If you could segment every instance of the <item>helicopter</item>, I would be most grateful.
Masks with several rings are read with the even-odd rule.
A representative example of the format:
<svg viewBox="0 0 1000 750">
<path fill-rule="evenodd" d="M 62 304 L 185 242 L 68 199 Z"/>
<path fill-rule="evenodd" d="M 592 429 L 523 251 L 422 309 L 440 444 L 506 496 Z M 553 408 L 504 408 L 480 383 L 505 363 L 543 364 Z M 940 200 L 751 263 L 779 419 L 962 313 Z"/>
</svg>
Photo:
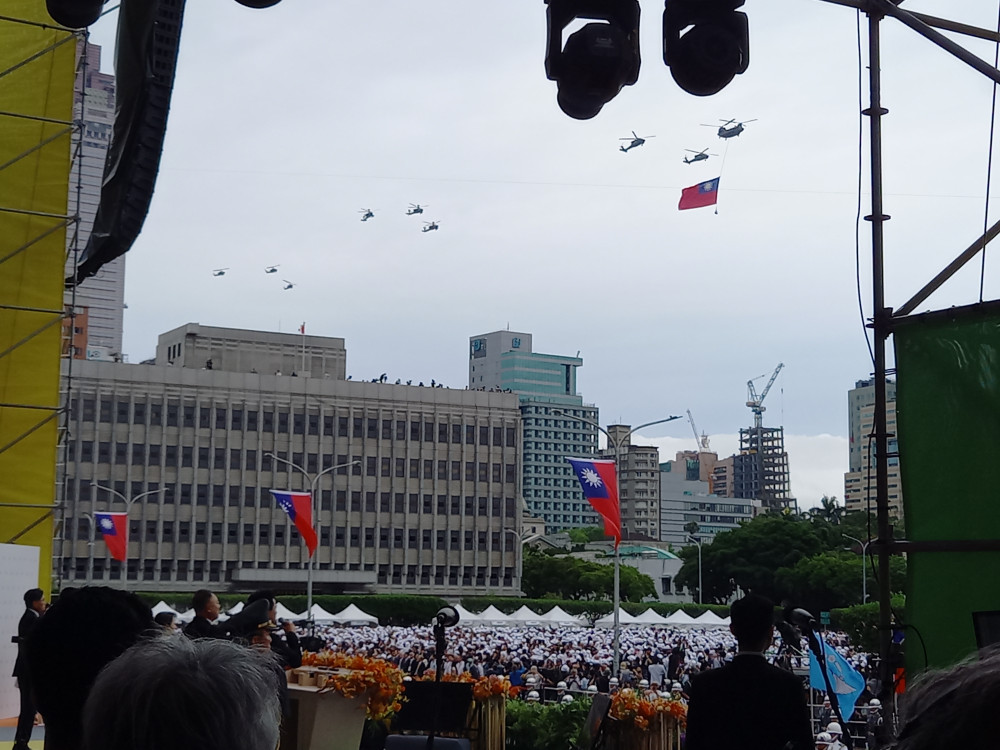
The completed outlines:
<svg viewBox="0 0 1000 750">
<path fill-rule="evenodd" d="M 644 137 L 640 137 L 632 130 L 632 137 L 621 138 L 618 140 L 626 141 L 630 141 L 629 146 L 620 145 L 620 151 L 626 153 L 631 149 L 637 147 L 642 146 L 648 138 L 656 137 L 652 135 Z"/>
<path fill-rule="evenodd" d="M 217 277 L 224 276 L 226 272 L 230 268 L 219 268 L 212 271 L 213 276 Z"/>
<path fill-rule="evenodd" d="M 275 265 L 269 266 L 265 268 L 265 273 L 270 274 L 276 273 L 277 271 L 277 267 L 281 264 L 277 264 Z"/>
<path fill-rule="evenodd" d="M 439 226 L 437 221 L 433 221 L 429 222 L 424 222 L 425 226 L 420 230 L 424 233 L 434 230 L 438 230 Z"/>
<path fill-rule="evenodd" d="M 287 280 L 283 280 L 283 281 L 285 285 L 283 288 L 285 290 L 289 290 L 293 288 L 296 284 Z"/>
<path fill-rule="evenodd" d="M 424 207 L 420 204 L 416 204 L 410 203 L 410 208 L 406 211 L 406 215 L 414 215 L 423 213 Z"/>
<path fill-rule="evenodd" d="M 717 154 L 711 154 L 707 153 L 708 149 L 707 148 L 699 152 L 696 152 L 690 149 L 684 149 L 687 151 L 695 154 L 692 158 L 684 157 L 682 161 L 686 164 L 692 164 L 701 161 L 706 160 L 711 156 L 717 156 Z"/>
<path fill-rule="evenodd" d="M 725 139 L 739 136 L 745 129 L 744 124 L 756 121 L 756 118 L 754 119 L 738 122 L 734 119 L 723 121 L 723 125 L 718 128 L 717 135 L 721 138 Z M 702 124 L 703 126 L 714 127 L 714 125 Z M 731 127 L 728 127 L 731 123 L 737 123 Z"/>
<path fill-rule="evenodd" d="M 358 211 L 363 214 L 360 221 L 364 222 L 369 219 L 374 217 L 374 212 L 370 209 L 362 209 Z"/>
</svg>

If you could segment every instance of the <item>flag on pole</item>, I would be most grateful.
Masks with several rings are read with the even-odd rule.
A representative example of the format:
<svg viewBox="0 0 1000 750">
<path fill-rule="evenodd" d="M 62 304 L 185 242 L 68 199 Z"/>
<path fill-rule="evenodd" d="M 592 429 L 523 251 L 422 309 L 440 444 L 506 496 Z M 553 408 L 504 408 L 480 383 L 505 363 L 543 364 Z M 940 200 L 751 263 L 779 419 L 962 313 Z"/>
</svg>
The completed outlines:
<svg viewBox="0 0 1000 750">
<path fill-rule="evenodd" d="M 718 190 L 720 178 L 718 177 L 690 187 L 684 188 L 678 206 L 678 210 L 683 210 L 709 206 L 717 204 Z"/>
<path fill-rule="evenodd" d="M 317 536 L 312 524 L 312 505 L 311 492 L 298 492 L 270 490 L 276 501 L 294 523 L 306 544 L 311 558 L 317 546 Z"/>
<path fill-rule="evenodd" d="M 127 513 L 115 512 L 96 512 L 95 517 L 95 523 L 102 534 L 111 556 L 118 561 L 125 562 L 127 558 L 128 528 Z"/>
<path fill-rule="evenodd" d="M 567 458 L 579 480 L 585 496 L 594 509 L 603 517 L 606 536 L 614 536 L 616 548 L 621 541 L 621 526 L 619 501 L 617 487 L 615 463 L 613 460 L 579 459 Z"/>
<path fill-rule="evenodd" d="M 300 334 L 304 335 L 306 326 L 305 322 L 303 322 L 300 327 L 299 330 Z"/>
<path fill-rule="evenodd" d="M 845 722 L 853 715 L 857 699 L 866 687 L 865 678 L 842 656 L 832 647 L 820 638 L 820 643 L 824 650 L 827 668 L 834 694 L 830 700 L 836 699 Z M 810 687 L 826 692 L 827 688 L 817 656 L 811 652 L 809 669 Z"/>
</svg>

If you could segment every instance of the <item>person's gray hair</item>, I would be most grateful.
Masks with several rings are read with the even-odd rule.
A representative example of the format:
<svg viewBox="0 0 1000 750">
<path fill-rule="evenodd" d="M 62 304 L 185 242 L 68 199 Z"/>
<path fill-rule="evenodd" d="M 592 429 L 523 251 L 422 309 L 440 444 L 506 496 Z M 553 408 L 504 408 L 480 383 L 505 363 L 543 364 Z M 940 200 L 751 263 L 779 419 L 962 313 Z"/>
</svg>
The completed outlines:
<svg viewBox="0 0 1000 750">
<path fill-rule="evenodd" d="M 83 750 L 176 750 L 187 747 L 206 747 L 215 750 L 275 750 L 278 743 L 283 672 L 270 654 L 218 639 L 192 639 L 162 636 L 135 645 L 103 669 L 91 691 L 84 710 Z"/>
<path fill-rule="evenodd" d="M 979 748 L 994 747 L 1000 732 L 1000 720 L 996 708 L 1000 701 L 1000 651 L 992 649 L 980 658 L 974 658 L 946 669 L 931 671 L 917 678 L 909 685 L 901 700 L 901 722 L 894 750 L 936 750 L 940 748 Z"/>
</svg>

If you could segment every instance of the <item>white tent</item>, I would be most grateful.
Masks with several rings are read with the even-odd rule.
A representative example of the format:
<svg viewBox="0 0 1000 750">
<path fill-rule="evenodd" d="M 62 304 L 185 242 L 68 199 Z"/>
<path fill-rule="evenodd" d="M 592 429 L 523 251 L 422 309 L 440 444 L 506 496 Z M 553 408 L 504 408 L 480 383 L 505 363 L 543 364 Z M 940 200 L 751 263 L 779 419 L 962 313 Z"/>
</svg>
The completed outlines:
<svg viewBox="0 0 1000 750">
<path fill-rule="evenodd" d="M 196 614 L 192 607 L 178 616 L 182 621 L 187 623 L 191 622 L 194 618 Z"/>
<path fill-rule="evenodd" d="M 539 620 L 545 623 L 553 625 L 569 625 L 580 626 L 586 623 L 581 618 L 569 614 L 557 605 L 546 613 L 540 616 Z"/>
<path fill-rule="evenodd" d="M 540 615 L 532 610 L 527 605 L 523 605 L 508 617 L 510 623 L 538 623 L 541 619 Z"/>
<path fill-rule="evenodd" d="M 276 604 L 276 616 L 280 619 L 290 621 L 303 619 L 303 614 L 296 614 L 279 602 Z"/>
<path fill-rule="evenodd" d="M 696 619 L 688 615 L 681 609 L 679 609 L 666 618 L 666 623 L 670 625 L 685 626 L 693 625 Z"/>
<path fill-rule="evenodd" d="M 154 616 L 163 612 L 168 612 L 172 613 L 179 618 L 180 613 L 171 607 L 161 600 L 155 605 L 151 609 L 151 611 Z"/>
<path fill-rule="evenodd" d="M 724 627 L 728 624 L 720 617 L 710 610 L 706 610 L 702 615 L 695 619 L 695 624 L 700 627 Z"/>
<path fill-rule="evenodd" d="M 651 607 L 635 617 L 636 624 L 659 625 L 668 625 L 669 623 L 666 617 L 660 614 Z"/>
<path fill-rule="evenodd" d="M 731 623 L 731 618 L 732 617 L 728 616 L 724 618 L 723 619 L 721 624 L 726 626 L 728 627 Z"/>
<path fill-rule="evenodd" d="M 460 604 L 455 604 L 454 607 L 459 615 L 459 625 L 474 625 L 480 622 L 480 616 L 477 614 L 465 608 Z"/>
<path fill-rule="evenodd" d="M 227 614 L 230 616 L 240 613 L 244 608 L 244 602 L 241 601 L 227 611 Z"/>
<path fill-rule="evenodd" d="M 309 617 L 316 622 L 335 622 L 336 616 L 322 608 L 318 603 L 314 603 L 310 609 L 302 615 L 305 617 Z"/>
<path fill-rule="evenodd" d="M 378 625 L 378 619 L 375 617 L 366 613 L 352 603 L 343 610 L 333 616 L 333 621 L 344 624 L 349 624 Z"/>
<path fill-rule="evenodd" d="M 627 611 L 623 609 L 619 609 L 619 624 L 622 625 L 636 624 L 636 618 Z M 612 612 L 595 621 L 595 626 L 600 627 L 614 627 L 614 613 Z"/>
<path fill-rule="evenodd" d="M 482 612 L 478 616 L 478 622 L 485 625 L 495 625 L 510 624 L 511 620 L 509 616 L 504 613 L 491 604 Z"/>
</svg>

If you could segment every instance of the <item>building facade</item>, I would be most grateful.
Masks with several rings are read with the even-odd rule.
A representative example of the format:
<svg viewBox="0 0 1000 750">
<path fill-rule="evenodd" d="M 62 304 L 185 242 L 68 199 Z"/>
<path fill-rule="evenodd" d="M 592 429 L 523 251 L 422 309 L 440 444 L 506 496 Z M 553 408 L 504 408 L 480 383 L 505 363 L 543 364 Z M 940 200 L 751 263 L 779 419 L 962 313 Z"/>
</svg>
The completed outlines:
<svg viewBox="0 0 1000 750">
<path fill-rule="evenodd" d="M 115 76 L 101 72 L 101 46 L 81 42 L 75 90 L 75 119 L 82 123 L 82 129 L 74 131 L 68 206 L 70 213 L 79 213 L 80 220 L 76 231 L 67 232 L 67 275 L 71 275 L 75 266 L 75 251 L 82 252 L 88 241 L 100 200 L 106 157 L 112 139 L 115 111 Z M 65 294 L 66 304 L 87 310 L 86 341 L 86 357 L 94 359 L 113 360 L 122 356 L 125 267 L 124 255 L 101 267 L 99 272 Z"/>
<path fill-rule="evenodd" d="M 697 537 L 704 543 L 710 543 L 718 533 L 736 528 L 742 523 L 751 520 L 755 514 L 755 501 L 749 499 L 721 497 L 712 492 L 710 482 L 699 478 L 704 474 L 701 457 L 714 466 L 717 456 L 713 453 L 697 453 L 684 451 L 677 453 L 675 459 L 660 464 L 660 537 L 662 541 L 684 547 L 692 543 L 685 526 L 693 522 L 698 524 Z"/>
<path fill-rule="evenodd" d="M 611 437 L 611 443 L 619 446 L 618 464 L 619 498 L 623 539 L 658 541 L 660 537 L 659 452 L 655 446 L 639 446 L 632 443 L 628 425 L 609 425 L 608 430 Z M 614 458 L 614 450 L 610 448 L 603 453 Z"/>
<path fill-rule="evenodd" d="M 305 584 L 306 550 L 293 525 L 270 497 L 269 489 L 309 490 L 315 478 L 318 538 L 313 584 L 316 591 L 416 592 L 449 596 L 517 593 L 520 546 L 520 411 L 516 395 L 343 380 L 344 340 L 306 337 L 306 363 L 301 376 L 289 374 L 283 356 L 301 366 L 303 337 L 189 325 L 161 335 L 154 364 L 135 365 L 97 361 L 75 362 L 70 383 L 70 435 L 59 574 L 63 585 L 123 581 L 157 591 L 189 591 L 203 587 L 244 591 L 264 586 L 283 591 L 301 591 Z M 125 565 L 110 559 L 92 524 L 93 513 L 102 510 L 125 511 L 126 503 L 119 495 L 129 499 L 129 555 Z"/>
<path fill-rule="evenodd" d="M 740 452 L 733 457 L 731 480 L 727 488 L 733 497 L 759 500 L 765 510 L 795 510 L 796 502 L 790 493 L 790 478 L 787 452 L 784 446 L 783 428 L 753 427 L 740 430 Z"/>
<path fill-rule="evenodd" d="M 470 338 L 469 390 L 510 391 L 517 395 L 521 409 L 523 437 L 523 498 L 530 514 L 542 518 L 550 531 L 601 524 L 599 518 L 585 498 L 566 457 L 592 456 L 597 450 L 597 428 L 583 419 L 596 424 L 599 418 L 598 408 L 584 403 L 576 388 L 576 370 L 584 364 L 579 357 L 533 353 L 531 334 L 508 331 L 496 331 Z"/>
<path fill-rule="evenodd" d="M 874 439 L 868 440 L 873 433 L 874 421 L 874 379 L 856 381 L 855 387 L 848 392 L 849 450 L 849 471 L 844 474 L 844 503 L 846 511 L 876 510 L 877 469 L 874 452 Z M 886 381 L 887 432 L 888 436 L 887 478 L 889 515 L 898 521 L 903 520 L 903 505 L 896 433 L 895 381 Z"/>
</svg>

